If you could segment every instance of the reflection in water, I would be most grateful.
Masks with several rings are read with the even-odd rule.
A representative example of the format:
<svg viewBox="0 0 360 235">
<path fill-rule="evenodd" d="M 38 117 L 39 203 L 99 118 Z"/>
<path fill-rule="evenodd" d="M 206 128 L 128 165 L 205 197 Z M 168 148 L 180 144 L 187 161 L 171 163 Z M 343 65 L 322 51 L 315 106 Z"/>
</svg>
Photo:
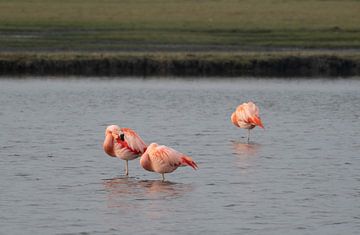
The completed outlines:
<svg viewBox="0 0 360 235">
<path fill-rule="evenodd" d="M 236 141 L 232 141 L 233 147 L 235 151 L 235 154 L 241 157 L 255 156 L 260 148 L 262 146 L 259 144 L 252 144 L 244 143 Z"/>
<path fill-rule="evenodd" d="M 258 155 L 258 152 L 261 147 L 261 145 L 259 144 L 252 144 L 244 143 L 236 141 L 232 141 L 231 140 L 234 151 L 234 154 L 236 154 L 238 160 L 236 163 L 237 166 L 242 169 L 248 169 L 251 164 L 252 161 L 251 160 Z"/>
<path fill-rule="evenodd" d="M 106 180 L 104 180 L 104 186 L 108 193 L 108 207 L 116 207 L 126 209 L 132 209 L 137 207 L 138 205 L 137 201 L 146 200 L 166 200 L 174 198 L 178 198 L 182 196 L 186 193 L 192 191 L 192 185 L 187 184 L 175 183 L 167 181 L 164 182 L 160 180 L 137 180 L 136 178 L 126 177 L 121 178 L 117 178 Z"/>
</svg>

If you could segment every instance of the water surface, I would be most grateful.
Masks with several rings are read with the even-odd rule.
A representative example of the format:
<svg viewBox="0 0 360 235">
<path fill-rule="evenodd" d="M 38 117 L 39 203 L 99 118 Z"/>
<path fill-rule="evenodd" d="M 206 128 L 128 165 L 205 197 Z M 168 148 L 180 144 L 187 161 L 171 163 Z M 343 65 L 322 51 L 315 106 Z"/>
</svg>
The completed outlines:
<svg viewBox="0 0 360 235">
<path fill-rule="evenodd" d="M 0 80 L 0 234 L 249 234 L 357 234 L 360 230 L 360 82 L 356 80 L 238 80 L 212 81 L 156 80 L 41 79 L 11 80 Z M 110 123 L 135 129 L 147 143 L 156 142 L 170 146 L 193 157 L 201 169 L 182 168 L 171 174 L 166 175 L 167 182 L 160 182 L 161 175 L 144 171 L 136 160 L 130 162 L 130 178 L 123 176 L 124 162 L 106 156 L 101 147 L 105 129 Z M 250 144 L 246 143 L 246 131 L 237 128 L 230 123 L 230 116 L 237 105 L 248 100 L 254 101 L 259 107 L 265 130 L 256 128 L 252 131 Z"/>
</svg>

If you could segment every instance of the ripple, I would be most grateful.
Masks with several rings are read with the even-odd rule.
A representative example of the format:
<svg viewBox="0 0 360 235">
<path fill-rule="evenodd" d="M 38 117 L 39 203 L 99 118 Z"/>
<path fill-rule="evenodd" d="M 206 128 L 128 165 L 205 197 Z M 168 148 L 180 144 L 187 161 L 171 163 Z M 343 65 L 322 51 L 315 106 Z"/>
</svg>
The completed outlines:
<svg viewBox="0 0 360 235">
<path fill-rule="evenodd" d="M 325 223 L 325 225 L 339 225 L 344 224 L 348 224 L 351 222 L 345 221 L 341 221 L 337 222 Z"/>
<path fill-rule="evenodd" d="M 24 173 L 17 173 L 13 176 L 26 177 L 30 176 L 30 174 Z"/>
<path fill-rule="evenodd" d="M 3 148 L 1 149 L 10 149 L 15 147 L 15 145 L 6 145 L 1 147 Z"/>
<path fill-rule="evenodd" d="M 309 148 L 306 150 L 313 151 L 319 151 L 323 149 L 321 148 L 316 147 L 314 148 Z"/>
<path fill-rule="evenodd" d="M 22 155 L 18 154 L 8 154 L 9 157 L 20 157 Z"/>
</svg>

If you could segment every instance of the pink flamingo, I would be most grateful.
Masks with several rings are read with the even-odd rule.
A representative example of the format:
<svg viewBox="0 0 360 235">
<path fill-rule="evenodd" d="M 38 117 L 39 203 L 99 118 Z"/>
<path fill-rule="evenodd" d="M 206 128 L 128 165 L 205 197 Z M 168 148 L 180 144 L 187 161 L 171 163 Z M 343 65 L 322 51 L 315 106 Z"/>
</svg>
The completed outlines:
<svg viewBox="0 0 360 235">
<path fill-rule="evenodd" d="M 248 142 L 249 144 L 250 136 L 250 130 L 254 128 L 256 126 L 258 126 L 264 129 L 264 127 L 261 120 L 259 116 L 259 108 L 252 102 L 247 102 L 249 103 L 244 103 L 240 105 L 236 108 L 236 111 L 232 113 L 231 118 L 232 123 L 236 126 L 241 128 L 248 129 Z"/>
<path fill-rule="evenodd" d="M 135 159 L 145 152 L 147 147 L 143 140 L 141 139 L 135 131 L 129 128 L 121 128 L 116 125 L 111 125 L 106 128 L 105 135 L 105 139 L 103 144 L 103 148 L 106 153 L 110 156 L 119 158 L 126 161 L 125 169 L 125 173 L 127 176 L 129 172 L 128 169 L 128 161 Z"/>
<path fill-rule="evenodd" d="M 175 170 L 180 166 L 189 166 L 196 170 L 198 168 L 196 163 L 192 159 L 192 158 L 173 149 L 169 147 L 163 145 L 159 145 L 155 143 L 151 143 L 147 148 L 147 149 L 140 159 L 140 165 L 146 170 L 159 173 L 162 175 L 162 180 L 165 180 L 164 174 L 173 172 Z"/>
</svg>

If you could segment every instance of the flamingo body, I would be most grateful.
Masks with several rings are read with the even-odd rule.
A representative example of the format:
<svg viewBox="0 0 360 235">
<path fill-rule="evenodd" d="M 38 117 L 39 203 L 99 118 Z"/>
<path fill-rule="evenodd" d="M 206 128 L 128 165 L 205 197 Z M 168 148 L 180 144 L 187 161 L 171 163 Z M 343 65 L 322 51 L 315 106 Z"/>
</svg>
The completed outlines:
<svg viewBox="0 0 360 235">
<path fill-rule="evenodd" d="M 232 123 L 236 126 L 240 128 L 247 129 L 249 130 L 248 139 L 249 142 L 249 138 L 250 130 L 257 126 L 258 126 L 264 129 L 261 119 L 259 115 L 259 109 L 254 103 L 250 101 L 251 102 L 241 104 L 236 108 L 235 112 L 232 113 L 231 118 Z"/>
<path fill-rule="evenodd" d="M 146 151 L 146 145 L 144 142 L 135 131 L 129 128 L 121 128 L 116 125 L 111 125 L 106 128 L 105 135 L 105 139 L 103 144 L 103 148 L 106 153 L 110 156 L 119 158 L 126 161 L 126 175 L 128 175 L 128 170 L 127 161 L 136 159 L 138 157 Z"/>
<path fill-rule="evenodd" d="M 174 171 L 181 166 L 191 166 L 194 170 L 198 168 L 196 163 L 192 159 L 192 158 L 169 147 L 163 145 L 159 145 L 155 143 L 151 143 L 147 148 L 147 149 L 140 159 L 140 164 L 144 169 L 152 172 L 156 172 L 162 174 L 164 180 L 164 173 L 170 173 Z"/>
</svg>

